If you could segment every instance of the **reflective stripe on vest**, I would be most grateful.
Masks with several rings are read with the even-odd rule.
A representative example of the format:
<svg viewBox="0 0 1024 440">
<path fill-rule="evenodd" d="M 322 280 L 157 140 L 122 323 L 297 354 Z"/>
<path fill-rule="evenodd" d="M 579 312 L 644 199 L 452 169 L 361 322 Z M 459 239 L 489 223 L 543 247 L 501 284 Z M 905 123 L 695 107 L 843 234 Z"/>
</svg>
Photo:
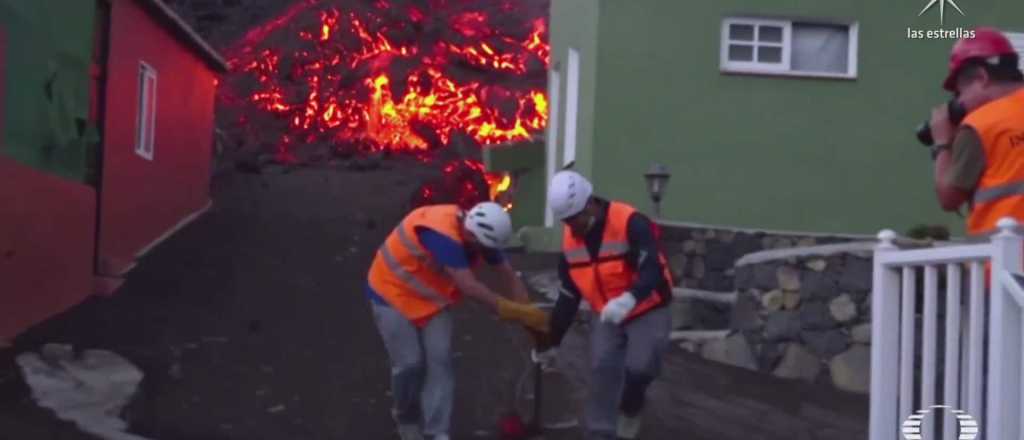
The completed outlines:
<svg viewBox="0 0 1024 440">
<path fill-rule="evenodd" d="M 982 189 L 980 189 L 976 192 L 973 198 L 974 203 L 977 204 L 995 201 L 1004 198 L 1017 195 L 1024 195 L 1024 181 Z"/>
<path fill-rule="evenodd" d="M 614 242 L 602 243 L 599 249 L 599 255 L 598 260 L 624 256 L 629 251 L 629 244 L 625 241 L 612 241 Z M 589 264 L 592 259 L 586 247 L 580 247 L 567 250 L 564 253 L 567 261 L 570 265 L 579 264 Z"/>
<path fill-rule="evenodd" d="M 602 243 L 599 252 L 599 257 L 607 256 L 612 255 L 618 255 L 625 254 L 629 250 L 629 246 L 628 242 L 624 241 L 613 241 L 615 242 Z"/>
<path fill-rule="evenodd" d="M 406 229 L 404 221 L 397 229 L 397 234 L 399 241 L 407 251 L 423 264 L 436 273 L 442 274 L 442 268 L 429 256 L 420 250 L 419 248 L 408 234 Z"/>
<path fill-rule="evenodd" d="M 450 301 L 445 299 L 443 294 L 432 289 L 427 285 L 423 283 L 412 274 L 401 266 L 388 249 L 386 245 L 380 247 L 381 257 L 388 269 L 415 291 L 439 307 L 443 307 L 449 305 Z M 407 250 L 418 258 L 425 257 L 415 245 L 410 247 L 411 243 L 408 236 L 404 230 L 404 225 L 398 225 L 398 238 L 402 246 L 407 248 Z"/>
<path fill-rule="evenodd" d="M 566 260 L 570 264 L 582 263 L 586 263 L 590 261 L 590 257 L 588 252 L 585 247 L 580 247 L 578 248 L 571 249 L 564 252 Z"/>
</svg>

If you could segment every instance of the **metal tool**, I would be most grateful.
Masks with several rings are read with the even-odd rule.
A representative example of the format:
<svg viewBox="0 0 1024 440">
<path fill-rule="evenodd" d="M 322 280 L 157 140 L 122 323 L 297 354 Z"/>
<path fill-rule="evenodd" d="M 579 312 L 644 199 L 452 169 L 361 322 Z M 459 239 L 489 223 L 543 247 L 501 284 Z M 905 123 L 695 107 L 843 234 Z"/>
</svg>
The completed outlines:
<svg viewBox="0 0 1024 440">
<path fill-rule="evenodd" d="M 543 391 L 543 369 L 540 362 L 531 362 L 533 375 L 533 397 L 532 414 L 528 424 L 516 410 L 511 410 L 499 420 L 499 438 L 503 440 L 518 440 L 543 439 L 542 405 Z"/>
</svg>

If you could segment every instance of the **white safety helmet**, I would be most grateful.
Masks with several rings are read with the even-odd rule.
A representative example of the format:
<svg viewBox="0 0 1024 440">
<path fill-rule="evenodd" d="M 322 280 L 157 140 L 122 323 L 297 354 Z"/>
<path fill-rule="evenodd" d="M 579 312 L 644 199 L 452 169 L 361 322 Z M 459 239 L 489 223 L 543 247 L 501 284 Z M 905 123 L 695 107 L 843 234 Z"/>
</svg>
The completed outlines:
<svg viewBox="0 0 1024 440">
<path fill-rule="evenodd" d="M 464 219 L 464 225 L 483 245 L 489 248 L 499 249 L 503 247 L 512 235 L 512 228 L 510 216 L 499 204 L 492 202 L 481 202 L 467 212 Z"/>
<path fill-rule="evenodd" d="M 560 221 L 564 220 L 577 214 L 583 210 L 593 193 L 593 188 L 591 183 L 579 173 L 569 170 L 563 170 L 554 175 L 548 190 L 548 203 L 554 217 Z"/>
</svg>

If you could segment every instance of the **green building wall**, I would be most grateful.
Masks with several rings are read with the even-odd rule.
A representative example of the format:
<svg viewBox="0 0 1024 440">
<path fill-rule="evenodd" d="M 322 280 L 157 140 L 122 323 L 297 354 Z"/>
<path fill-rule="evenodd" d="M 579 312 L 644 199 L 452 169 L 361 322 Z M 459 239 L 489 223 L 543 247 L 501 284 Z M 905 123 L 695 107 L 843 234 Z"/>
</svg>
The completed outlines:
<svg viewBox="0 0 1024 440">
<path fill-rule="evenodd" d="M 597 105 L 597 94 L 596 90 L 600 69 L 598 64 L 600 40 L 600 9 L 595 6 L 595 0 L 553 0 L 551 3 L 552 17 L 572 17 L 571 20 L 552 21 L 549 36 L 549 43 L 551 47 L 551 69 L 560 75 L 559 106 L 559 114 L 550 116 L 559 118 L 558 133 L 548 135 L 555 135 L 559 146 L 556 169 L 564 167 L 562 148 L 567 127 L 565 113 L 568 90 L 567 72 L 568 66 L 568 51 L 570 47 L 574 48 L 580 53 L 580 69 L 576 159 L 572 169 L 590 177 L 594 171 L 595 155 L 593 149 L 596 144 L 595 127 L 597 112 L 602 111 Z"/>
<path fill-rule="evenodd" d="M 0 140 L 0 152 L 23 164 L 76 181 L 89 181 L 99 137 L 95 127 L 88 125 L 90 74 L 95 8 L 94 1 L 40 0 L 0 0 L 0 29 L 7 41 L 6 58 L 0 62 L 5 70 L 4 97 L 4 118 Z"/>
<path fill-rule="evenodd" d="M 953 40 L 908 40 L 907 29 L 939 29 L 938 11 L 917 16 L 927 2 L 725 0 L 710 2 L 663 0 L 552 0 L 551 20 L 552 67 L 562 74 L 561 114 L 565 107 L 565 60 L 569 46 L 579 49 L 582 57 L 580 113 L 576 169 L 594 179 L 596 191 L 609 197 L 628 201 L 649 212 L 651 205 L 642 175 L 653 162 L 665 163 L 673 173 L 662 208 L 664 219 L 687 223 L 813 233 L 872 234 L 885 227 L 904 231 L 917 224 L 943 224 L 962 234 L 962 218 L 939 211 L 932 187 L 932 162 L 912 133 L 936 105 L 949 99 L 940 86 Z M 722 19 L 737 16 L 858 22 L 857 79 L 849 80 L 727 74 L 720 71 L 720 39 Z M 1024 2 L 1013 0 L 976 0 L 959 3 L 966 16 L 947 9 L 944 29 L 990 25 L 1010 31 L 1024 31 Z M 564 143 L 564 114 L 560 119 L 557 145 Z M 516 194 L 518 198 L 542 198 L 541 194 Z"/>
<path fill-rule="evenodd" d="M 564 168 L 562 145 L 566 131 L 565 108 L 567 89 L 566 73 L 569 46 L 577 49 L 580 54 L 579 111 L 578 115 L 576 160 L 571 165 L 573 169 L 587 176 L 593 176 L 595 156 L 592 150 L 595 145 L 595 128 L 596 112 L 601 111 L 596 105 L 598 78 L 599 16 L 601 12 L 595 0 L 552 0 L 549 39 L 551 50 L 551 70 L 561 76 L 559 95 L 559 110 L 551 114 L 550 118 L 558 118 L 556 134 L 548 130 L 547 136 L 554 136 L 559 146 L 555 152 L 556 170 Z M 515 195 L 515 206 L 512 211 L 513 224 L 521 229 L 520 237 L 524 245 L 533 250 L 549 251 L 557 249 L 560 242 L 559 230 L 544 227 L 547 175 L 547 155 L 544 137 L 539 137 L 526 148 L 489 149 L 485 154 L 485 162 L 490 170 L 514 172 L 517 176 L 517 189 Z"/>
</svg>

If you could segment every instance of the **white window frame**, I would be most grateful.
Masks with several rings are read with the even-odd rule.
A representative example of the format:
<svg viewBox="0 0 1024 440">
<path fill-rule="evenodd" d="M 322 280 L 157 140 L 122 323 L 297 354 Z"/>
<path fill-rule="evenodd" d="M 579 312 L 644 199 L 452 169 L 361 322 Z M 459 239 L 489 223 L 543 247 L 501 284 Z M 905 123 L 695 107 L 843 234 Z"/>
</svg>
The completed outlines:
<svg viewBox="0 0 1024 440">
<path fill-rule="evenodd" d="M 566 111 L 565 141 L 563 152 L 563 167 L 567 167 L 573 164 L 576 160 L 580 90 L 581 53 L 577 49 L 570 47 L 568 50 L 566 76 L 567 74 Z"/>
<path fill-rule="evenodd" d="M 1024 71 L 1024 32 L 1004 32 L 1007 37 L 1011 42 L 1013 46 L 1020 55 L 1019 60 L 1020 63 L 1019 66 L 1022 71 Z"/>
<path fill-rule="evenodd" d="M 802 19 L 776 19 L 741 17 L 726 17 L 722 22 L 720 42 L 720 71 L 724 73 L 754 74 L 822 78 L 847 79 L 856 79 L 858 72 L 858 56 L 859 22 L 841 22 L 824 20 Z M 793 23 L 845 26 L 849 28 L 848 64 L 846 73 L 839 73 L 804 71 L 791 69 Z M 757 30 L 761 26 L 773 26 L 783 28 L 782 49 L 782 63 L 765 63 L 757 61 L 757 48 L 763 46 L 778 46 L 777 44 L 758 42 Z M 728 60 L 730 43 L 753 45 L 755 49 L 752 62 Z M 755 27 L 754 41 L 747 41 L 731 40 L 729 36 L 730 25 L 751 25 Z"/>
<path fill-rule="evenodd" d="M 549 79 L 548 87 L 549 99 L 549 120 L 547 129 L 546 148 L 546 183 L 551 181 L 556 172 L 557 164 L 557 142 L 559 130 L 559 125 L 561 113 L 560 103 L 561 81 L 561 74 L 559 70 L 554 68 L 550 70 L 548 75 Z M 553 227 L 555 223 L 551 209 L 546 197 L 545 198 L 545 227 Z"/>
<path fill-rule="evenodd" d="M 146 62 L 140 61 L 138 77 L 138 104 L 136 121 L 135 144 L 134 150 L 137 155 L 149 161 L 154 160 L 154 150 L 157 106 L 158 84 L 158 75 L 156 69 Z M 148 108 L 153 110 L 147 113 Z M 147 93 L 152 89 L 152 94 Z"/>
</svg>

